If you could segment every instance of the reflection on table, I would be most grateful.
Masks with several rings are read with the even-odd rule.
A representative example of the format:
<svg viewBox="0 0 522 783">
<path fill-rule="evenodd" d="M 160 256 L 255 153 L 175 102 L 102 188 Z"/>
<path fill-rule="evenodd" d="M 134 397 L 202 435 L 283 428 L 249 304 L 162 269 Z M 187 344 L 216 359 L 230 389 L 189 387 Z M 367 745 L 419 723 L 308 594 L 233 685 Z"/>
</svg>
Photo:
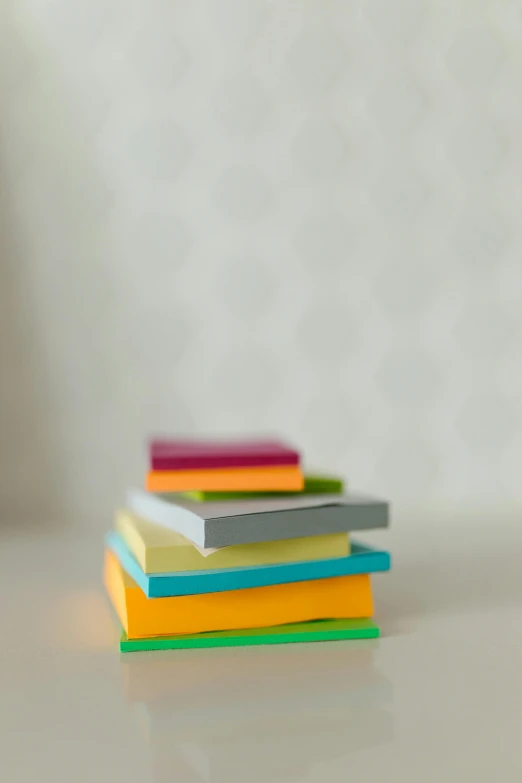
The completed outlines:
<svg viewBox="0 0 522 783">
<path fill-rule="evenodd" d="M 122 671 L 125 690 L 142 733 L 149 745 L 155 783 L 206 782 L 262 781 L 301 777 L 310 769 L 329 759 L 342 758 L 359 750 L 390 742 L 393 738 L 393 722 L 390 707 L 393 696 L 390 682 L 373 665 L 376 640 L 260 648 L 196 650 L 122 656 Z"/>
</svg>

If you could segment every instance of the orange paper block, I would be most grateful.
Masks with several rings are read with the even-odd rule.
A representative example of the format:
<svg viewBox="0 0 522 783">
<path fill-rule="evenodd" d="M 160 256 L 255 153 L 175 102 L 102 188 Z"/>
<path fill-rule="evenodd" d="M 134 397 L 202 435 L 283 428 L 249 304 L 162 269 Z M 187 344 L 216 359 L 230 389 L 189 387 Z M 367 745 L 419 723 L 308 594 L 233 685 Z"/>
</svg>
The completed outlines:
<svg viewBox="0 0 522 783">
<path fill-rule="evenodd" d="M 149 471 L 146 480 L 146 489 L 150 492 L 179 492 L 199 490 L 204 491 L 230 492 L 243 491 L 251 492 L 298 491 L 304 489 L 304 478 L 299 466 L 281 466 L 277 467 L 243 468 L 209 469 L 168 471 Z"/>
<path fill-rule="evenodd" d="M 370 581 L 368 574 L 338 577 L 216 593 L 148 599 L 134 581 L 124 572 L 115 556 L 107 550 L 105 556 L 104 579 L 105 585 L 128 639 L 168 635 L 200 633 L 223 630 L 271 626 L 319 619 L 364 618 L 373 616 L 373 606 Z"/>
</svg>

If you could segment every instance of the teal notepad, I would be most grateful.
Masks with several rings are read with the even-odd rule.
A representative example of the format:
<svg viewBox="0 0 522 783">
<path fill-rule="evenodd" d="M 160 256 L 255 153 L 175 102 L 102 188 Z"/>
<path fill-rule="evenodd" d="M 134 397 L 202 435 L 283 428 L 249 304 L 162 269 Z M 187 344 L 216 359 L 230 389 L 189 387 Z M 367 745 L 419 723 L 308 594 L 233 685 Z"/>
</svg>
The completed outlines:
<svg viewBox="0 0 522 783">
<path fill-rule="evenodd" d="M 120 652 L 179 649 L 284 644 L 289 643 L 375 638 L 379 636 L 379 628 L 370 619 L 337 619 L 335 620 L 322 620 L 261 628 L 213 632 L 209 633 L 138 639 L 129 640 L 123 630 L 120 640 Z"/>
<path fill-rule="evenodd" d="M 155 598 L 227 591 L 327 578 L 387 571 L 390 567 L 390 556 L 387 552 L 375 550 L 370 547 L 352 542 L 351 554 L 344 557 L 319 560 L 228 568 L 222 568 L 213 570 L 150 574 L 145 574 L 119 534 L 112 532 L 106 535 L 106 546 L 115 554 L 123 568 L 135 581 L 148 598 Z"/>
</svg>

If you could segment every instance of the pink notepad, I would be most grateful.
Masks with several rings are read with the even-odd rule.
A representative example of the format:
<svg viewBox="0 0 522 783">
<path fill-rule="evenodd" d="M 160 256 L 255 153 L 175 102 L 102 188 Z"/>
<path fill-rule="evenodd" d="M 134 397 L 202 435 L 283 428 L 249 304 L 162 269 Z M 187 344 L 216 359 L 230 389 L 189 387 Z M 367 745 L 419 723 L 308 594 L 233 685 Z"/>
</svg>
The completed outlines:
<svg viewBox="0 0 522 783">
<path fill-rule="evenodd" d="M 198 440 L 156 439 L 150 443 L 151 470 L 176 470 L 253 467 L 299 465 L 299 453 L 282 442 L 271 440 L 216 441 Z"/>
</svg>

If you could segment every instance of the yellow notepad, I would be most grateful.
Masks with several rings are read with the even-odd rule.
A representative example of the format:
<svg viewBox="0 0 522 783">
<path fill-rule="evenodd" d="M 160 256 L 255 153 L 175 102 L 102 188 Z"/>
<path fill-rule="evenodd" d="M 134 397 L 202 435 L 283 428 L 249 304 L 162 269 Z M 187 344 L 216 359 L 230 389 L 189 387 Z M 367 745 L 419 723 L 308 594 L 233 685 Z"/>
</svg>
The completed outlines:
<svg viewBox="0 0 522 783">
<path fill-rule="evenodd" d="M 198 570 L 204 570 L 324 559 L 331 558 L 344 557 L 350 554 L 350 545 L 348 533 L 340 533 L 276 541 L 263 542 L 225 547 L 205 556 L 187 539 L 173 531 L 140 518 L 130 512 L 122 510 L 116 514 L 115 527 L 140 565 L 144 572 L 148 574 Z"/>
<path fill-rule="evenodd" d="M 373 615 L 373 606 L 370 579 L 368 574 L 338 577 L 216 593 L 148 599 L 131 577 L 123 570 L 114 554 L 107 549 L 105 556 L 104 577 L 105 585 L 128 639 L 181 634 L 201 633 L 230 629 L 255 628 L 320 619 L 355 618 L 367 618 Z"/>
</svg>

